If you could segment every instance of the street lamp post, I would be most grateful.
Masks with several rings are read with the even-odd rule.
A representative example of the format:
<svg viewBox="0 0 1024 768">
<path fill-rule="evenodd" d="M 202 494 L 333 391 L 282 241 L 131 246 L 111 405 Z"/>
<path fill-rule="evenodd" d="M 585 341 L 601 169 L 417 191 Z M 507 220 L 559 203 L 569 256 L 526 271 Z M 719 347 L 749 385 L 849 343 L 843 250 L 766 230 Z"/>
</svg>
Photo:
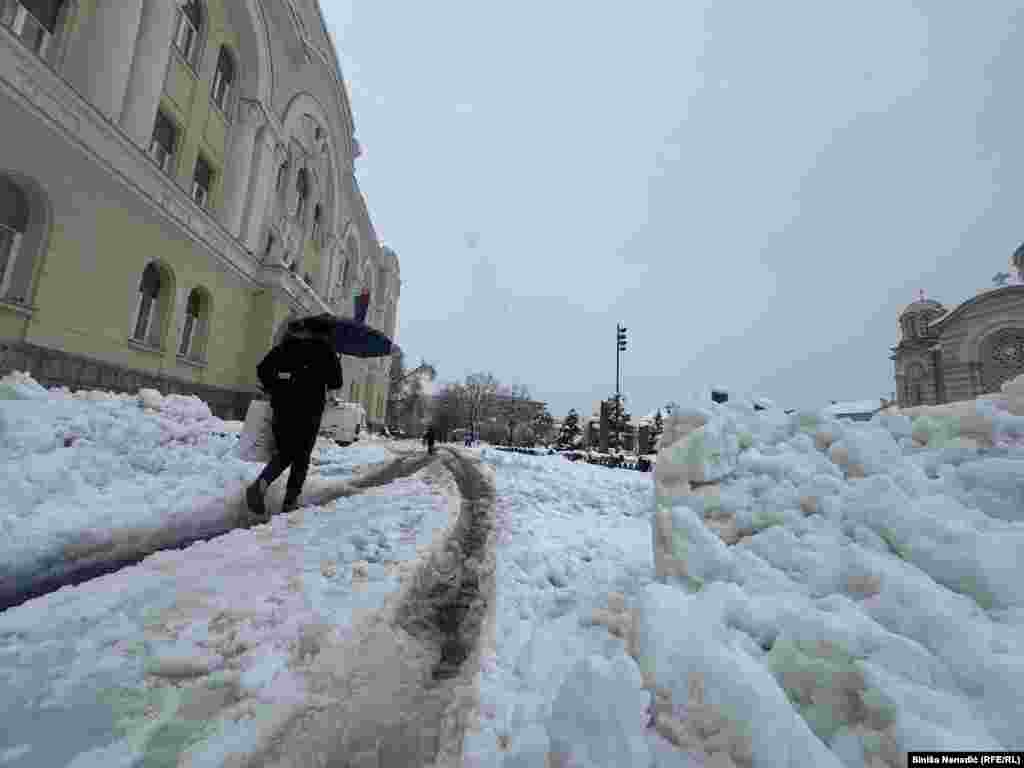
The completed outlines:
<svg viewBox="0 0 1024 768">
<path fill-rule="evenodd" d="M 616 339 L 616 390 L 615 403 L 616 405 L 615 414 L 616 424 L 615 422 L 616 442 L 621 447 L 621 405 L 620 382 L 620 354 L 627 349 L 626 327 L 617 324 Z"/>
</svg>

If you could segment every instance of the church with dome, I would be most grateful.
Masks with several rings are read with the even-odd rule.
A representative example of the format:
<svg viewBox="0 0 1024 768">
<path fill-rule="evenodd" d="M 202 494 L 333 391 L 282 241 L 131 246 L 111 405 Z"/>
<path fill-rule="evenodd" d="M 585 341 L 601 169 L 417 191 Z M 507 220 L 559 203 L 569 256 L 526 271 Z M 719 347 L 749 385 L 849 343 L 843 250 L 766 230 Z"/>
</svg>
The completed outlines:
<svg viewBox="0 0 1024 768">
<path fill-rule="evenodd" d="M 948 310 L 939 302 L 922 296 L 903 310 L 899 318 L 900 338 L 891 355 L 895 365 L 896 396 L 899 407 L 938 404 L 975 398 L 980 395 L 998 391 L 1004 382 L 1024 373 L 1024 244 L 1012 255 L 1011 272 L 998 275 L 994 286 Z"/>
</svg>

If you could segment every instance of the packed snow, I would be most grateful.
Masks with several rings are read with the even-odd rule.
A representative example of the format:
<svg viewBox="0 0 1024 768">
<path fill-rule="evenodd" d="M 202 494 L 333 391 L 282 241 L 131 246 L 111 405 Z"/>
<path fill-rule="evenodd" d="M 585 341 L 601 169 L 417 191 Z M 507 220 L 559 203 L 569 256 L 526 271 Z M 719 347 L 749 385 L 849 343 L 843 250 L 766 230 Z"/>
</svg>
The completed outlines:
<svg viewBox="0 0 1024 768">
<path fill-rule="evenodd" d="M 484 448 L 465 451 L 481 458 L 495 482 L 496 602 L 481 641 L 477 699 L 468 703 L 462 765 L 529 768 L 740 766 L 902 766 L 913 749 L 1024 749 L 1024 583 L 1024 384 L 1024 377 L 975 402 L 876 414 L 870 422 L 837 421 L 824 412 L 755 411 L 752 402 L 687 401 L 667 420 L 654 475 Z M 159 553 L 128 569 L 0 613 L 0 702 L 8 714 L 0 741 L 0 764 L 16 766 L 238 766 L 256 760 L 288 722 L 339 694 L 318 684 L 342 655 L 334 651 L 358 635 L 361 617 L 378 609 L 451 521 L 457 501 L 451 479 L 434 463 L 420 474 L 178 551 Z M 29 458 L 63 451 L 60 413 L 89 413 L 74 423 L 89 424 L 116 408 L 126 426 L 176 419 L 135 399 L 40 391 L 20 380 L 31 396 L 0 403 L 4 442 L 18 435 L 2 471 L 15 478 L 31 467 Z M 206 481 L 199 469 L 164 478 L 165 466 L 231 465 L 230 448 L 217 455 L 218 429 L 208 423 L 189 449 L 194 455 L 144 470 L 94 436 L 81 445 L 79 467 L 117 460 L 112 482 L 137 476 L 135 488 L 161 482 L 181 500 L 201 498 Z M 79 531 L 160 519 L 140 493 L 133 517 L 93 504 L 91 517 L 75 511 Z M 76 477 L 53 496 L 55 509 L 89 503 L 97 487 Z M 50 512 L 23 526 L 44 541 L 61 517 Z M 326 475 L 346 451 L 330 448 L 317 456 Z M 179 449 L 158 439 L 149 444 L 159 457 Z M 259 469 L 243 463 L 236 485 Z"/>
<path fill-rule="evenodd" d="M 97 391 L 47 390 L 26 375 L 14 373 L 0 380 L 0 484 L 6 489 L 0 502 L 0 584 L 31 583 L 42 574 L 57 572 L 86 558 L 125 557 L 157 548 L 153 542 L 200 536 L 206 530 L 224 529 L 237 514 L 242 487 L 253 480 L 262 467 L 239 459 L 237 429 L 213 416 L 207 404 L 195 396 L 162 395 L 152 390 L 141 390 L 137 396 Z M 316 488 L 319 477 L 345 478 L 357 467 L 382 461 L 392 456 L 381 443 L 342 448 L 324 442 L 311 470 L 310 488 Z"/>
<path fill-rule="evenodd" d="M 184 549 L 156 553 L 137 565 L 73 588 L 66 588 L 0 614 L 0 707 L 6 713 L 0 741 L 0 757 L 4 766 L 70 766 L 77 768 L 129 766 L 218 766 L 257 763 L 288 723 L 331 702 L 321 683 L 335 670 L 332 660 L 357 637 L 365 617 L 377 611 L 406 575 L 402 564 L 413 562 L 450 524 L 454 491 L 450 483 L 424 472 L 357 495 L 272 518 L 271 524 L 231 533 Z"/>
<path fill-rule="evenodd" d="M 691 403 L 668 419 L 654 479 L 600 468 L 491 451 L 499 496 L 498 595 L 493 647 L 482 666 L 479 716 L 464 740 L 467 766 L 649 766 L 904 766 L 909 749 L 1024 749 L 1024 589 L 1019 574 L 1024 544 L 1024 377 L 1006 386 L 1003 395 L 908 416 L 891 409 L 866 423 L 833 420 L 828 414 L 754 410 L 751 402 Z"/>
</svg>

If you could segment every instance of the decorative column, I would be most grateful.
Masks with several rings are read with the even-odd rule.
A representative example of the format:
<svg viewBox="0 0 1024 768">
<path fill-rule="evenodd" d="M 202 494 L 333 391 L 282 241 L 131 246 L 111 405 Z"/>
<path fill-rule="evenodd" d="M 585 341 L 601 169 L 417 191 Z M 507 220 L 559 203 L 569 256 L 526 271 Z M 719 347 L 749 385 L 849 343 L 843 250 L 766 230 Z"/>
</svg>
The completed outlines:
<svg viewBox="0 0 1024 768">
<path fill-rule="evenodd" d="M 266 122 L 265 110 L 257 100 L 238 99 L 237 114 L 229 135 L 224 179 L 223 200 L 223 224 L 233 236 L 238 237 L 242 234 L 243 215 L 253 177 L 254 157 L 257 133 Z M 275 177 L 277 172 L 273 172 L 270 176 Z"/>
<path fill-rule="evenodd" d="M 121 126 L 134 143 L 144 149 L 148 148 L 162 91 L 163 91 L 170 54 L 178 5 L 161 0 L 145 0 L 142 12 L 139 35 L 120 119 Z"/>
<path fill-rule="evenodd" d="M 250 251 L 257 252 L 261 245 L 260 240 L 268 210 L 269 196 L 274 186 L 279 165 L 284 161 L 285 155 L 284 145 L 277 142 L 268 123 L 257 132 L 253 169 L 251 173 L 251 192 L 246 212 L 243 216 L 243 242 Z"/>
<path fill-rule="evenodd" d="M 82 51 L 69 62 L 67 69 L 68 76 L 84 96 L 110 120 L 116 121 L 120 118 L 133 61 L 142 13 L 143 0 L 96 0 L 96 6 L 90 21 L 80 37 Z"/>
</svg>

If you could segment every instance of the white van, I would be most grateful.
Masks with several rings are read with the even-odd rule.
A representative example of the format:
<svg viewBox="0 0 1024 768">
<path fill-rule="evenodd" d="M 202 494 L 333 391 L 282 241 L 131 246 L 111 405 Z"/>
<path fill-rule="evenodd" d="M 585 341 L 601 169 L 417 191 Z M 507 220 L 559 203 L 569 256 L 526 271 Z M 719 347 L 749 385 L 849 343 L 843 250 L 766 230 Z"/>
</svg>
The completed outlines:
<svg viewBox="0 0 1024 768">
<path fill-rule="evenodd" d="M 361 432 L 366 429 L 366 414 L 365 409 L 360 403 L 343 402 L 335 398 L 329 398 L 324 413 L 320 428 L 320 434 L 334 440 L 341 445 L 348 445 L 358 440 Z"/>
</svg>

